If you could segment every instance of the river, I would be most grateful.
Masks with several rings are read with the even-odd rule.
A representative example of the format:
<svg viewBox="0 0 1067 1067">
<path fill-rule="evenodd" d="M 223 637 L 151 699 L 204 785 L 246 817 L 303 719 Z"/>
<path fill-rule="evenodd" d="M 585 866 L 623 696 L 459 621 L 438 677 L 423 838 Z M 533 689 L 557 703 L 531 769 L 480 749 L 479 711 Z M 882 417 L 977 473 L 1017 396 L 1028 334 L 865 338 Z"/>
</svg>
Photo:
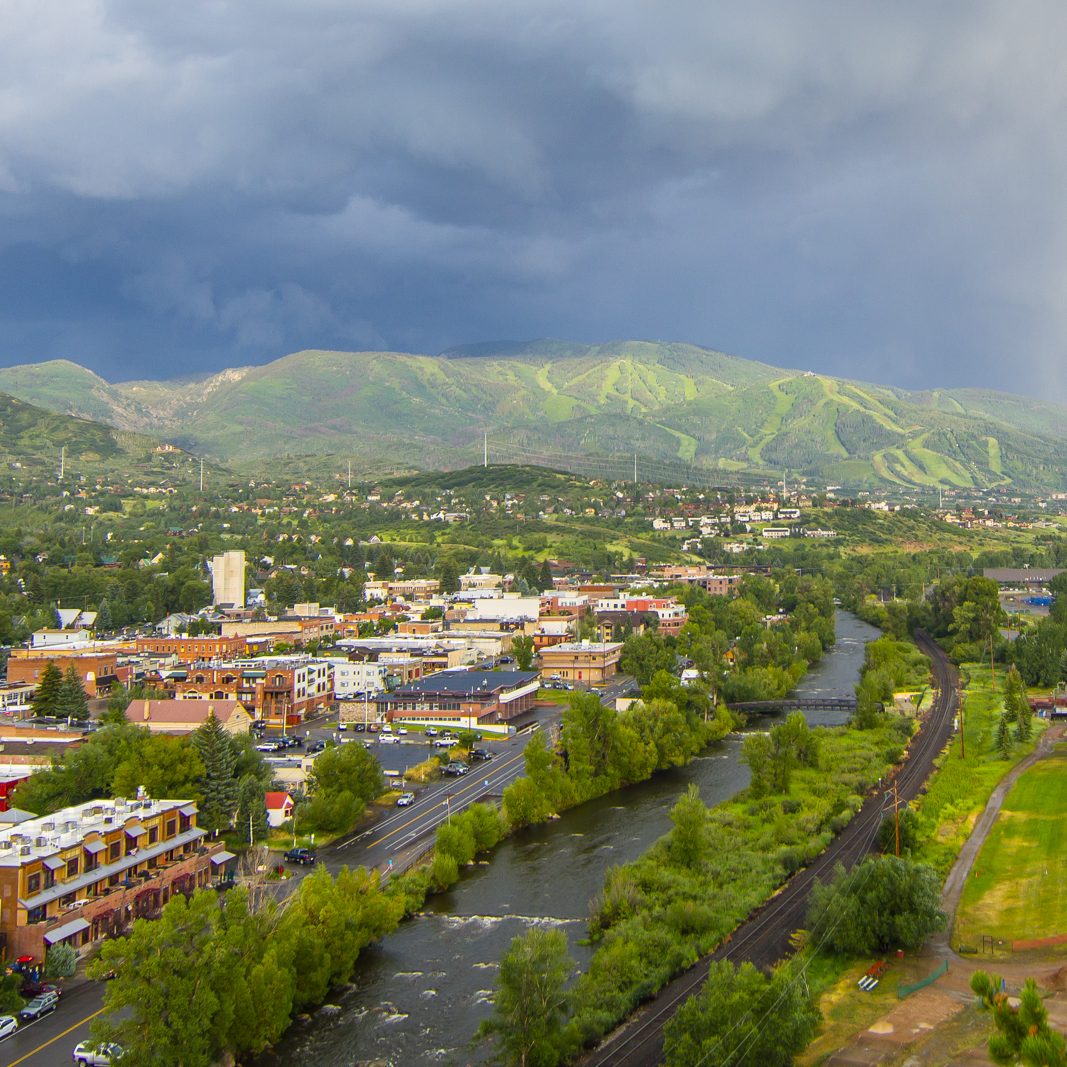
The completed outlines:
<svg viewBox="0 0 1067 1067">
<path fill-rule="evenodd" d="M 486 862 L 470 869 L 450 892 L 430 899 L 425 913 L 408 922 L 361 958 L 356 983 L 335 997 L 336 1010 L 319 1011 L 310 1022 L 296 1022 L 274 1052 L 258 1059 L 262 1067 L 281 1067 L 290 1064 L 342 1067 L 361 1065 L 469 1064 L 487 1062 L 487 1049 L 471 1042 L 477 1026 L 489 1013 L 498 962 L 513 937 L 534 925 L 559 926 L 568 934 L 572 954 L 582 967 L 591 951 L 577 942 L 584 936 L 589 900 L 600 890 L 607 867 L 633 860 L 670 829 L 669 809 L 690 783 L 695 783 L 708 806 L 729 798 L 748 783 L 748 769 L 739 759 L 741 740 L 734 736 L 714 745 L 684 768 L 662 773 L 647 782 L 585 804 L 552 823 L 523 831 L 504 841 Z M 836 644 L 795 690 L 797 695 L 852 694 L 862 665 L 864 645 L 880 631 L 841 610 L 836 616 Z M 812 713 L 810 722 L 829 725 L 843 721 L 840 713 Z"/>
</svg>

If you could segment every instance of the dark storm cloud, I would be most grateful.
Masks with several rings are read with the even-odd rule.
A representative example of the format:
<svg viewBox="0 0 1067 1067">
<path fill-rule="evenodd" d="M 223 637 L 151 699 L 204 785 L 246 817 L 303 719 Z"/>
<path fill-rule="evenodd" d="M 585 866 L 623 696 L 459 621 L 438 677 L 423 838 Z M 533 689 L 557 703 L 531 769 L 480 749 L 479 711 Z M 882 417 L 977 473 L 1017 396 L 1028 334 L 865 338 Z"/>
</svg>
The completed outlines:
<svg viewBox="0 0 1067 1067">
<path fill-rule="evenodd" d="M 691 340 L 778 363 L 906 385 L 990 384 L 1063 397 L 1065 235 L 1059 193 L 1067 159 L 1061 122 L 1067 79 L 1057 51 L 1067 14 L 1058 4 L 795 3 L 429 2 L 190 3 L 174 5 L 71 0 L 62 18 L 26 0 L 11 0 L 0 15 L 0 319 L 5 363 L 66 355 L 115 378 L 256 363 L 305 346 L 431 350 L 474 339 L 550 335 L 595 340 L 632 336 Z"/>
</svg>

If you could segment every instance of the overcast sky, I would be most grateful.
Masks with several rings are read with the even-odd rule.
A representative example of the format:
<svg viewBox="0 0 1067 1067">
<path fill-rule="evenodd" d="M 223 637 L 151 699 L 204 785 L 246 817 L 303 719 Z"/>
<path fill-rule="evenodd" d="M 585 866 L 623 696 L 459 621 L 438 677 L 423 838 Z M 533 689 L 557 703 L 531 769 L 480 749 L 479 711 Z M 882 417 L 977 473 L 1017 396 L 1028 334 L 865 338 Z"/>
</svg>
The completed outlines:
<svg viewBox="0 0 1067 1067">
<path fill-rule="evenodd" d="M 1067 239 L 1066 6 L 1059 0 L 982 3 L 657 0 L 260 0 L 256 3 L 68 0 L 58 8 L 31 0 L 2 0 L 0 25 L 0 365 L 68 357 L 114 380 L 181 374 L 258 363 L 307 347 L 435 352 L 461 342 L 550 336 L 587 341 L 635 338 L 688 341 L 773 363 L 911 387 L 977 385 L 1067 400 Z"/>
</svg>

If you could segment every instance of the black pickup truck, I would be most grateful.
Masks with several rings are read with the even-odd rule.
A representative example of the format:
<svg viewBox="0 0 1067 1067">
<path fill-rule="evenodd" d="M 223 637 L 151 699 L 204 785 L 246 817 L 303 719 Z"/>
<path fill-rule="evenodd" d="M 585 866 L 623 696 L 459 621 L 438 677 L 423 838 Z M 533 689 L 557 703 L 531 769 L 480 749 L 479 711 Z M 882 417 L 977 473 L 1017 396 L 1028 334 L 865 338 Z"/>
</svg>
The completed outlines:
<svg viewBox="0 0 1067 1067">
<path fill-rule="evenodd" d="M 284 859 L 286 863 L 301 865 L 314 865 L 316 862 L 316 856 L 313 850 L 306 848 L 296 848 L 287 850 L 284 854 Z"/>
</svg>

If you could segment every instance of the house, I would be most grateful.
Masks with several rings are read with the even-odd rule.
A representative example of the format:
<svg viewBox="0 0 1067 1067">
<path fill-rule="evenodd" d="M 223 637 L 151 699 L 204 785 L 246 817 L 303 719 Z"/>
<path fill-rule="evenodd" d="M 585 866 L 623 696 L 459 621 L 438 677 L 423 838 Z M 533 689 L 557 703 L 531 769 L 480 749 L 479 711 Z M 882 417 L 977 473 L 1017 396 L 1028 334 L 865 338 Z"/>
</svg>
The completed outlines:
<svg viewBox="0 0 1067 1067">
<path fill-rule="evenodd" d="M 147 727 L 151 733 L 180 734 L 190 733 L 204 724 L 212 717 L 217 718 L 226 732 L 235 735 L 248 733 L 253 718 L 243 703 L 236 700 L 195 699 L 132 700 L 126 711 L 127 720 L 134 724 Z"/>
<path fill-rule="evenodd" d="M 220 842 L 208 842 L 205 831 L 196 826 L 197 806 L 192 800 L 144 798 L 97 800 L 6 826 L 0 823 L 0 897 L 6 904 L 0 911 L 0 935 L 9 958 L 27 955 L 43 958 L 48 947 L 63 943 L 79 949 L 106 937 L 126 932 L 135 919 L 154 917 L 176 893 L 190 895 L 196 890 L 224 880 L 232 872 L 235 858 Z"/>
<path fill-rule="evenodd" d="M 270 827 L 278 828 L 291 819 L 295 805 L 292 796 L 286 791 L 269 791 L 264 794 L 267 813 L 267 820 Z"/>
</svg>

